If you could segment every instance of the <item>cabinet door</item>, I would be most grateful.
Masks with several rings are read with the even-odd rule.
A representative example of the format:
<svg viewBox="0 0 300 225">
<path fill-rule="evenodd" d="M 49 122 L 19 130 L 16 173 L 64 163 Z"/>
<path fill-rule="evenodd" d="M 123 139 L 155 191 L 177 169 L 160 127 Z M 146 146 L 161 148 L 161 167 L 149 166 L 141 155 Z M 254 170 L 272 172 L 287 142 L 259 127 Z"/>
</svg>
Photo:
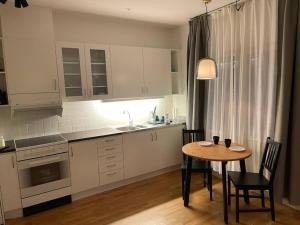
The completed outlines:
<svg viewBox="0 0 300 225">
<path fill-rule="evenodd" d="M 124 178 L 130 178 L 157 170 L 159 167 L 159 157 L 157 149 L 154 144 L 154 137 L 152 131 L 147 131 L 143 132 L 137 132 L 123 135 L 124 164 Z"/>
<path fill-rule="evenodd" d="M 144 72 L 144 77 L 146 89 L 146 96 L 159 96 L 168 95 L 172 94 L 171 87 L 171 52 L 167 49 L 143 48 Z"/>
<path fill-rule="evenodd" d="M 20 190 L 18 178 L 18 173 L 16 164 L 16 160 L 15 153 L 11 153 L 7 154 L 1 154 L 0 159 L 0 182 L 3 200 L 4 211 L 6 212 L 9 211 L 22 208 L 21 203 Z"/>
<path fill-rule="evenodd" d="M 182 161 L 182 131 L 183 127 L 181 126 L 177 126 L 175 127 L 157 129 L 155 135 L 156 144 L 159 151 L 160 158 L 161 168 L 164 168 L 180 164 Z"/>
<path fill-rule="evenodd" d="M 74 100 L 80 100 L 85 99 L 87 95 L 86 84 L 85 58 L 84 57 L 84 45 L 80 44 L 66 43 L 57 43 L 57 60 L 60 82 L 60 88 L 61 92 L 65 99 Z"/>
<path fill-rule="evenodd" d="M 110 64 L 109 47 L 101 45 L 85 45 L 86 65 L 87 77 L 88 95 L 89 99 L 101 99 L 110 98 L 112 95 L 112 84 L 111 79 Z"/>
<path fill-rule="evenodd" d="M 111 46 L 111 62 L 113 85 L 113 98 L 121 98 L 138 97 L 142 96 L 144 91 L 143 74 L 143 61 L 142 48 L 137 47 L 119 46 Z"/>
<path fill-rule="evenodd" d="M 55 45 L 53 41 L 40 39 L 28 39 L 8 38 L 3 40 L 4 47 L 5 61 L 6 64 L 8 89 L 10 95 L 13 94 L 46 93 L 59 93 L 57 71 L 55 49 Z"/>
<path fill-rule="evenodd" d="M 98 160 L 97 141 L 93 140 L 91 141 L 84 141 L 70 144 L 70 165 L 71 173 L 72 193 L 78 193 L 99 186 L 99 181 Z"/>
</svg>

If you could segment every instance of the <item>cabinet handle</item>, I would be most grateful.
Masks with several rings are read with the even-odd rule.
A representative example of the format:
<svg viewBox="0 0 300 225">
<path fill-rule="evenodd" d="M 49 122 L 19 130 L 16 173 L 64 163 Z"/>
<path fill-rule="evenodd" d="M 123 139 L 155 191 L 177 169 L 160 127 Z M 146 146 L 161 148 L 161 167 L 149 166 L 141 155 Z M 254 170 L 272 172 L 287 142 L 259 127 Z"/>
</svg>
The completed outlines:
<svg viewBox="0 0 300 225">
<path fill-rule="evenodd" d="M 105 140 L 105 142 L 113 142 L 115 140 L 113 139 L 109 139 Z"/>
<path fill-rule="evenodd" d="M 14 156 L 11 157 L 12 163 L 12 167 L 15 168 L 15 161 Z"/>
<path fill-rule="evenodd" d="M 117 172 L 115 172 L 107 174 L 108 176 L 112 176 L 117 174 Z"/>
<path fill-rule="evenodd" d="M 109 156 L 111 157 L 106 157 L 107 160 L 113 159 L 117 157 L 114 156 Z"/>
<path fill-rule="evenodd" d="M 111 151 L 115 149 L 116 148 L 109 148 L 105 149 L 105 151 Z"/>
<path fill-rule="evenodd" d="M 115 164 L 110 164 L 112 165 L 108 165 L 105 167 L 110 168 L 115 167 L 117 165 Z"/>
<path fill-rule="evenodd" d="M 74 155 L 72 146 L 70 149 L 71 157 L 75 156 Z"/>
<path fill-rule="evenodd" d="M 57 88 L 57 80 L 58 79 L 54 78 L 54 89 L 56 92 Z"/>
<path fill-rule="evenodd" d="M 151 133 L 151 139 L 152 143 L 154 139 L 153 137 L 153 133 Z"/>
<path fill-rule="evenodd" d="M 155 132 L 155 141 L 159 140 L 158 139 L 157 132 Z"/>
</svg>

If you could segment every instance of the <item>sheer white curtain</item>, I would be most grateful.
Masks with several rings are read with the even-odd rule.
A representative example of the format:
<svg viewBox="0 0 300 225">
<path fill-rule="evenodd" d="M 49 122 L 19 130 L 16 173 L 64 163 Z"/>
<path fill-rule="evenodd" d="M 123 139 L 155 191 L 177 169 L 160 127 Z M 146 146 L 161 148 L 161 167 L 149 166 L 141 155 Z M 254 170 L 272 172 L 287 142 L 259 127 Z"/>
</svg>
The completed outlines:
<svg viewBox="0 0 300 225">
<path fill-rule="evenodd" d="M 218 79 L 208 82 L 206 92 L 207 96 L 206 109 L 206 137 L 209 138 L 215 135 L 219 135 L 221 139 L 227 138 L 231 138 L 233 142 L 240 143 L 249 146 L 253 151 L 253 155 L 247 161 L 247 170 L 257 172 L 259 168 L 261 158 L 265 141 L 268 136 L 273 137 L 274 133 L 276 90 L 276 47 L 277 25 L 277 0 L 248 0 L 243 3 L 239 12 L 233 6 L 225 8 L 211 15 L 210 20 L 211 37 L 209 55 L 216 60 L 218 67 Z M 237 161 L 229 164 L 228 170 L 239 170 L 239 165 Z M 214 170 L 220 171 L 220 167 L 219 163 L 213 163 Z"/>
</svg>

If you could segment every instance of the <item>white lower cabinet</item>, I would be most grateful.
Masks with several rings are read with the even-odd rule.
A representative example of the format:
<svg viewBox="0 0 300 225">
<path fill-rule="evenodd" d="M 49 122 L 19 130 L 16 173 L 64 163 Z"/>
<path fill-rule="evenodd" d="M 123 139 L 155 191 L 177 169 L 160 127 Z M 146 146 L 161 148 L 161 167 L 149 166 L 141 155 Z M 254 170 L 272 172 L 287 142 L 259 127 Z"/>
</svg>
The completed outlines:
<svg viewBox="0 0 300 225">
<path fill-rule="evenodd" d="M 164 168 L 180 164 L 182 161 L 182 132 L 183 126 L 174 126 L 176 127 L 172 127 L 160 129 L 159 128 L 156 132 L 157 139 L 156 141 L 156 145 L 159 151 L 161 167 Z"/>
<path fill-rule="evenodd" d="M 150 131 L 142 131 L 133 133 L 125 134 L 123 137 L 124 161 L 124 177 L 129 178 L 133 177 L 154 171 L 160 169 L 160 162 L 159 151 L 157 147 L 156 149 L 155 142 L 155 135 L 152 130 Z"/>
<path fill-rule="evenodd" d="M 170 127 L 160 128 L 117 135 L 86 141 L 74 142 L 69 145 L 70 160 L 72 187 L 73 194 L 88 190 L 98 186 L 105 185 L 135 177 L 162 169 L 180 164 L 182 157 L 181 146 L 182 148 L 182 130 L 183 126 L 174 126 Z"/>
<path fill-rule="evenodd" d="M 116 135 L 110 137 L 102 138 L 98 140 L 98 147 L 99 165 L 100 181 L 100 185 L 104 185 L 112 183 L 123 180 L 124 178 L 124 172 L 123 174 L 124 168 L 124 162 L 122 143 L 122 135 Z"/>
<path fill-rule="evenodd" d="M 71 176 L 72 190 L 72 194 L 78 193 L 87 190 L 94 188 L 99 186 L 99 180 L 98 159 L 97 140 L 90 140 L 88 141 L 84 141 L 72 143 L 69 145 L 70 163 Z"/>
<path fill-rule="evenodd" d="M 123 137 L 124 159 L 124 177 L 129 178 L 155 171 L 164 168 L 180 164 L 182 157 L 181 146 L 182 148 L 181 135 L 183 126 L 178 126 L 166 128 L 156 129 L 148 131 L 142 131 L 134 133 L 125 134 Z"/>
<path fill-rule="evenodd" d="M 16 158 L 15 153 L 8 153 L 6 154 L 1 154 L 0 159 L 0 182 L 2 194 L 4 211 L 6 212 L 22 208 L 21 204 L 20 187 L 19 188 L 18 173 L 16 163 Z"/>
</svg>

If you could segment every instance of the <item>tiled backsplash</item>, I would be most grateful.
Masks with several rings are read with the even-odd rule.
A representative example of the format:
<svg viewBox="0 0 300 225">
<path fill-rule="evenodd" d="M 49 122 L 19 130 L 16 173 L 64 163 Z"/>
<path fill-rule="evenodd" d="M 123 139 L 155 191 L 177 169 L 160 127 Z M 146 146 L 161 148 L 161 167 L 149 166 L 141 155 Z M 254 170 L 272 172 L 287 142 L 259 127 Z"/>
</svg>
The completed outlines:
<svg viewBox="0 0 300 225">
<path fill-rule="evenodd" d="M 54 115 L 47 111 L 36 111 L 19 113 L 13 118 L 11 118 L 10 109 L 0 109 L 0 136 L 4 136 L 5 140 L 16 138 L 22 138 L 47 135 L 57 133 L 62 133 L 87 130 L 120 125 L 126 125 L 128 122 L 128 115 L 123 113 L 124 110 L 128 110 L 133 118 L 134 124 L 145 122 L 149 120 L 150 113 L 156 105 L 158 115 L 163 115 L 166 113 L 172 114 L 172 100 L 168 97 L 163 98 L 140 100 L 105 102 L 95 101 L 73 102 L 66 102 L 63 106 L 63 113 L 62 117 Z"/>
</svg>

